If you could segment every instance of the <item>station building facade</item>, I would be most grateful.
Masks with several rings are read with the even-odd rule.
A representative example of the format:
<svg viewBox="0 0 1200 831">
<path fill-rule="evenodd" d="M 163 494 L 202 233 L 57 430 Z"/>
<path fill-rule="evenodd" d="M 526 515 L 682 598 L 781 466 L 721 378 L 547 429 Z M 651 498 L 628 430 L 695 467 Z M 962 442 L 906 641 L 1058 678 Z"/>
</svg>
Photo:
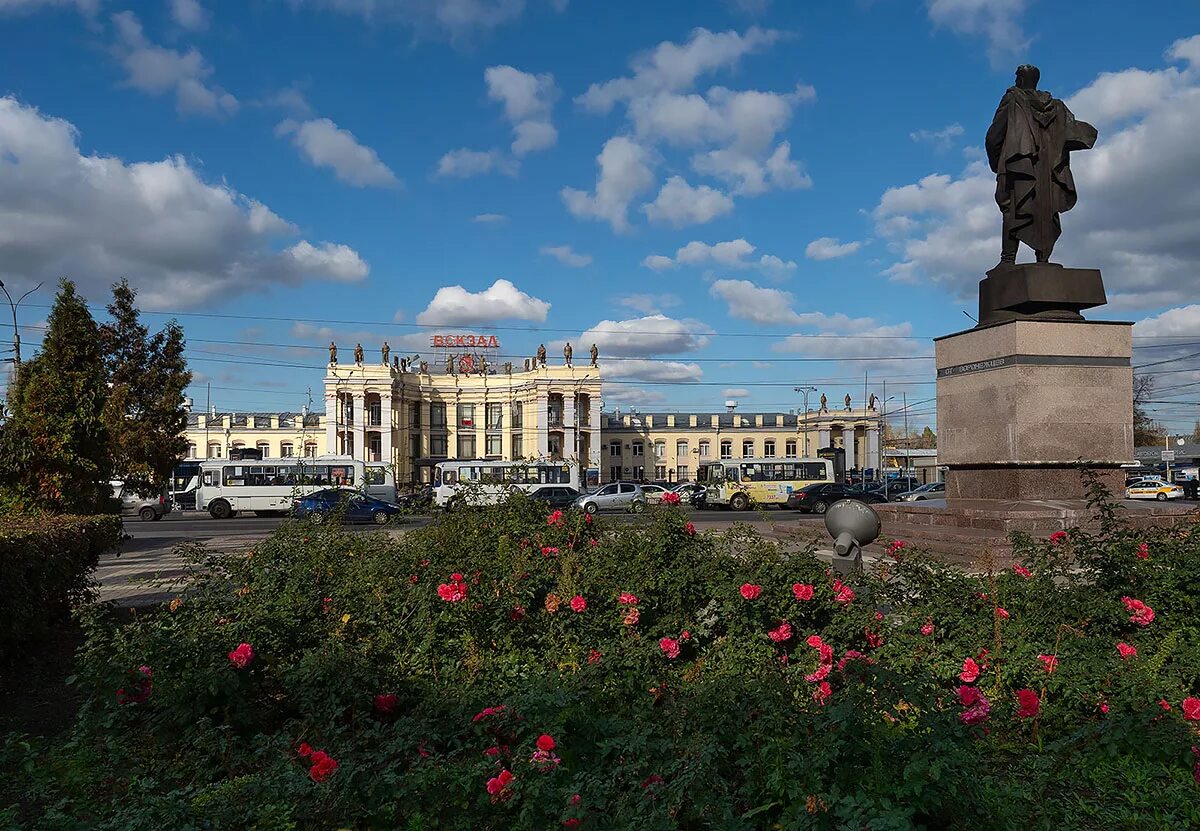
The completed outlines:
<svg viewBox="0 0 1200 831">
<path fill-rule="evenodd" d="M 448 459 L 564 459 L 596 472 L 598 481 L 629 480 L 685 481 L 695 478 L 702 463 L 719 459 L 833 457 L 839 469 L 880 468 L 882 415 L 874 408 L 816 409 L 806 413 L 668 412 L 639 413 L 601 412 L 602 365 L 533 359 L 497 367 L 470 353 L 448 355 L 437 363 L 362 360 L 361 348 L 347 364 L 331 360 L 325 371 L 323 413 L 190 413 L 187 431 L 189 459 L 226 458 L 240 447 L 260 450 L 265 457 L 336 454 L 392 464 L 397 483 L 430 482 L 435 463 Z"/>
</svg>

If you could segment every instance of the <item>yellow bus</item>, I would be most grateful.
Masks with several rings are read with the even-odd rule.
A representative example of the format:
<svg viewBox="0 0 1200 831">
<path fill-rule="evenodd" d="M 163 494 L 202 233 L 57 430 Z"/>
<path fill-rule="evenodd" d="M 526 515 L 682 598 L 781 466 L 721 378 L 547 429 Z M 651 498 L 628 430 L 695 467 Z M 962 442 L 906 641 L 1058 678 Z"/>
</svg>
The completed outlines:
<svg viewBox="0 0 1200 831">
<path fill-rule="evenodd" d="M 698 472 L 698 483 L 706 488 L 706 501 L 709 506 L 727 506 L 735 510 L 746 510 L 751 504 L 784 506 L 792 492 L 814 483 L 834 481 L 831 460 L 812 458 L 782 459 L 772 458 L 744 458 L 712 461 L 701 465 Z"/>
</svg>

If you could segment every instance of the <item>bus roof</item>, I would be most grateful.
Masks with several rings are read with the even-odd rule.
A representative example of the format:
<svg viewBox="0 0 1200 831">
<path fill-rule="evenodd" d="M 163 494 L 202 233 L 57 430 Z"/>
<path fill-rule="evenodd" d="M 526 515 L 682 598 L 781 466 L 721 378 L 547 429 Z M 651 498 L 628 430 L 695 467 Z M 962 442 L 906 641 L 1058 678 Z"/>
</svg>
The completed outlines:
<svg viewBox="0 0 1200 831">
<path fill-rule="evenodd" d="M 726 465 L 756 464 L 797 463 L 797 462 L 822 463 L 830 462 L 831 460 L 813 457 L 771 457 L 767 458 L 753 457 L 749 458 L 741 458 L 721 459 L 702 461 L 701 465 L 721 464 Z"/>
</svg>

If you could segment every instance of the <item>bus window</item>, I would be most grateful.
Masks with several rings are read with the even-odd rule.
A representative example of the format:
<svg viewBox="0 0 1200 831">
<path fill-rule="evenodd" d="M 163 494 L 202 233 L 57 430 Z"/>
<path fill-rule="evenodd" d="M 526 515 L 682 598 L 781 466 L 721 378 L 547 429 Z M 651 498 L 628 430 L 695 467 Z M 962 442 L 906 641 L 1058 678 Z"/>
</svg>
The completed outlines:
<svg viewBox="0 0 1200 831">
<path fill-rule="evenodd" d="M 799 465 L 800 469 L 798 478 L 808 480 L 824 480 L 826 477 L 826 465 L 822 462 L 807 462 Z"/>
<path fill-rule="evenodd" d="M 437 483 L 439 485 L 443 483 L 449 486 L 456 484 L 457 478 L 457 472 L 453 470 L 446 470 L 442 476 L 442 480 Z"/>
<path fill-rule="evenodd" d="M 732 465 L 728 466 L 721 466 L 720 469 L 724 478 L 729 481 L 740 481 L 739 472 L 739 467 Z"/>
<path fill-rule="evenodd" d="M 741 466 L 741 480 L 746 482 L 759 481 L 760 477 L 759 465 L 751 464 Z"/>
<path fill-rule="evenodd" d="M 223 469 L 224 475 L 224 480 L 223 484 L 228 487 L 244 485 L 242 474 L 243 469 L 239 467 L 228 466 Z"/>
<path fill-rule="evenodd" d="M 381 467 L 367 467 L 365 470 L 365 483 L 369 485 L 382 485 L 385 481 L 385 469 Z"/>
</svg>

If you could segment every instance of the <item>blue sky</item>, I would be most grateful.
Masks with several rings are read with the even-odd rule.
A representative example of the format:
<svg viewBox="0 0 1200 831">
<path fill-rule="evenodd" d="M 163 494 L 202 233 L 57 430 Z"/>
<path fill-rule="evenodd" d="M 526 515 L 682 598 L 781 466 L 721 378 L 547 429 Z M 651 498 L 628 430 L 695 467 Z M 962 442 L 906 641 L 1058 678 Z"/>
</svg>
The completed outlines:
<svg viewBox="0 0 1200 831">
<path fill-rule="evenodd" d="M 1096 316 L 1139 321 L 1135 364 L 1182 358 L 1200 334 L 1200 207 L 1194 185 L 1200 164 L 1200 18 L 1193 3 L 1156 3 L 1134 17 L 1123 2 L 1061 3 L 1027 0 L 628 3 L 549 0 L 258 0 L 246 4 L 208 0 L 0 0 L 0 279 L 21 289 L 66 273 L 98 304 L 119 275 L 138 286 L 145 308 L 178 315 L 190 338 L 192 366 L 220 409 L 298 408 L 310 386 L 319 402 L 325 344 L 333 337 L 347 354 L 360 339 L 373 357 L 385 336 L 398 354 L 425 353 L 432 331 L 485 331 L 499 336 L 509 357 L 599 342 L 608 379 L 605 407 L 718 408 L 731 396 L 746 410 L 795 408 L 795 385 L 814 384 L 834 399 L 869 391 L 907 394 L 914 426 L 932 421 L 930 338 L 969 326 L 976 282 L 998 257 L 999 219 L 979 147 L 995 106 L 1020 61 L 1038 63 L 1043 84 L 1101 130 L 1097 150 L 1074 156 L 1081 205 L 1066 216 L 1056 261 L 1102 269 L 1112 303 Z M 1159 366 L 1156 412 L 1170 426 L 1191 431 L 1200 374 L 1190 359 Z M 50 294 L 45 288 L 22 308 L 23 324 L 40 326 Z"/>
</svg>

